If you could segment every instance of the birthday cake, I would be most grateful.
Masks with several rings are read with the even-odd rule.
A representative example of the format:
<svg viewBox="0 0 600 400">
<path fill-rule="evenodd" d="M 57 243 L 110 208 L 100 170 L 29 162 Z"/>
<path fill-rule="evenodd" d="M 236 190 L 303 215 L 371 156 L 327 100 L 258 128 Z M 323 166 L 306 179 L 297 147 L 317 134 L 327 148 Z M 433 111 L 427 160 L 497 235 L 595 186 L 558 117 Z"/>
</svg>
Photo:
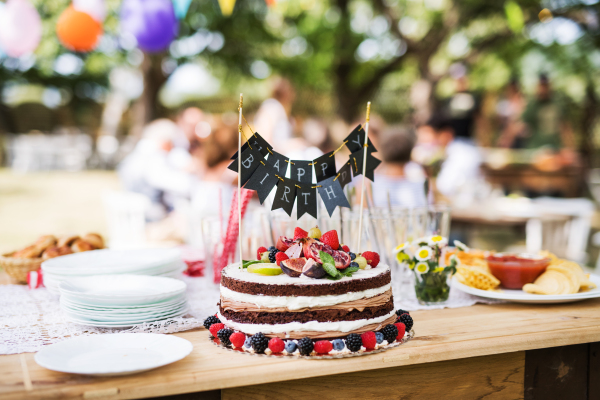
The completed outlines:
<svg viewBox="0 0 600 400">
<path fill-rule="evenodd" d="M 352 253 L 348 247 L 339 244 L 336 230 L 322 234 L 316 227 L 307 232 L 297 227 L 293 238 L 280 237 L 275 247 L 257 249 L 257 260 L 231 264 L 222 271 L 220 293 L 219 312 L 205 321 L 205 325 L 222 344 L 250 352 L 263 353 L 281 353 L 288 355 L 332 354 L 371 351 L 403 340 L 412 327 L 412 320 L 408 312 L 394 309 L 390 267 L 379 263 L 379 256 L 376 252 Z"/>
</svg>

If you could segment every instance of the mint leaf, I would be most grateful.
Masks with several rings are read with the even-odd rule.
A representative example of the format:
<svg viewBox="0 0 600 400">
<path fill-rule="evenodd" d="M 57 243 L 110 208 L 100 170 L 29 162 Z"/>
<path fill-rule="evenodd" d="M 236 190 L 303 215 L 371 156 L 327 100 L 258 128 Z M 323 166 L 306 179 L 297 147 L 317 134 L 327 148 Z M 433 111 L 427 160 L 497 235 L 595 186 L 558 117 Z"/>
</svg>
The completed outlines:
<svg viewBox="0 0 600 400">
<path fill-rule="evenodd" d="M 331 264 L 335 266 L 335 261 L 333 257 L 329 254 L 323 251 L 319 251 L 319 256 L 323 264 Z"/>
<path fill-rule="evenodd" d="M 243 260 L 242 262 L 242 266 L 243 268 L 247 268 L 249 266 L 257 263 L 261 263 L 261 261 L 259 260 Z"/>
<path fill-rule="evenodd" d="M 338 280 L 342 278 L 344 276 L 341 273 L 339 274 L 335 277 L 333 277 L 329 275 L 326 276 L 327 279 L 332 280 Z"/>
<path fill-rule="evenodd" d="M 355 266 L 351 266 L 339 271 L 342 273 L 347 275 L 345 276 L 352 276 L 352 274 L 360 269 L 360 268 Z M 348 275 L 349 274 L 351 275 Z"/>
<path fill-rule="evenodd" d="M 323 263 L 323 268 L 328 275 L 335 278 L 336 277 L 339 275 L 341 275 L 339 271 L 336 269 L 334 264 L 332 263 Z"/>
</svg>

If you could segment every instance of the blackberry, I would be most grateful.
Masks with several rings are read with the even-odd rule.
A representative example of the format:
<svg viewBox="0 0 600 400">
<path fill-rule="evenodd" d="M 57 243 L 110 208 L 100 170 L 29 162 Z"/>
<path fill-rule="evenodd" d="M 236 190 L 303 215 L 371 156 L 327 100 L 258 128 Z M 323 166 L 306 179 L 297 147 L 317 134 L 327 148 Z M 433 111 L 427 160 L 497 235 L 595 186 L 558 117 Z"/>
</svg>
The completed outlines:
<svg viewBox="0 0 600 400">
<path fill-rule="evenodd" d="M 271 263 L 276 263 L 276 254 L 280 251 L 276 249 L 274 249 L 269 251 L 269 256 L 268 256 Z"/>
<path fill-rule="evenodd" d="M 356 254 L 352 252 L 350 252 L 348 253 L 352 261 L 353 260 L 356 258 Z"/>
<path fill-rule="evenodd" d="M 406 328 L 406 332 L 410 332 L 413 326 L 413 321 L 412 317 L 408 314 L 404 314 L 399 317 L 398 322 L 403 322 Z"/>
<path fill-rule="evenodd" d="M 399 309 L 396 311 L 396 315 L 399 317 L 403 314 L 409 314 L 409 312 L 405 310 Z"/>
<path fill-rule="evenodd" d="M 385 340 L 389 343 L 393 343 L 398 335 L 398 329 L 395 325 L 389 324 L 388 323 L 381 331 L 381 332 L 384 336 Z"/>
<path fill-rule="evenodd" d="M 376 340 L 377 344 L 381 344 L 385 338 L 383 333 L 381 332 L 375 332 L 376 338 Z"/>
<path fill-rule="evenodd" d="M 291 354 L 292 353 L 296 350 L 297 346 L 295 342 L 292 340 L 288 340 L 290 341 L 286 341 L 285 346 L 285 350 L 289 353 Z"/>
<path fill-rule="evenodd" d="M 276 250 L 276 247 L 274 246 L 270 246 L 268 249 L 269 252 Z"/>
<path fill-rule="evenodd" d="M 268 338 L 264 336 L 264 334 L 260 332 L 252 336 L 252 347 L 256 353 L 263 353 L 267 349 L 269 340 Z"/>
<path fill-rule="evenodd" d="M 356 334 L 351 334 L 346 337 L 346 346 L 350 351 L 355 352 L 360 350 L 362 346 L 362 340 L 360 335 Z"/>
<path fill-rule="evenodd" d="M 314 346 L 313 342 L 310 338 L 306 337 L 304 338 L 299 340 L 297 344 L 298 347 L 301 355 L 307 356 L 310 355 L 314 348 Z"/>
<path fill-rule="evenodd" d="M 232 334 L 233 334 L 233 329 L 224 328 L 220 330 L 219 330 L 217 334 L 218 337 L 222 345 L 227 346 L 231 345 L 231 343 L 229 339 Z"/>
<path fill-rule="evenodd" d="M 204 320 L 203 324 L 206 329 L 209 329 L 211 325 L 216 324 L 214 323 L 219 323 L 220 321 L 216 316 L 212 315 L 210 316 Z"/>
</svg>

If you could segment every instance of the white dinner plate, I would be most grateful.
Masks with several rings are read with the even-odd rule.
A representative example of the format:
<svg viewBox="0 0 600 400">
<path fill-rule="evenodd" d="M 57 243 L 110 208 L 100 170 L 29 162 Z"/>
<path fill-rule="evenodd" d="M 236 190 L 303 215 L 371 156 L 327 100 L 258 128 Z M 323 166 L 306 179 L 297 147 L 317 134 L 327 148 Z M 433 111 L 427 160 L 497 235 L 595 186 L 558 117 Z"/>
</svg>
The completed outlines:
<svg viewBox="0 0 600 400">
<path fill-rule="evenodd" d="M 600 297 L 600 276 L 591 274 L 589 279 L 598 287 L 589 291 L 572 294 L 562 295 L 543 295 L 527 293 L 521 290 L 500 289 L 500 291 L 489 291 L 472 288 L 461 283 L 454 276 L 453 281 L 453 286 L 466 293 L 477 296 L 486 298 L 503 300 L 520 303 L 544 304 L 565 303 Z"/>
<path fill-rule="evenodd" d="M 66 295 L 70 300 L 91 305 L 136 305 L 160 302 L 172 298 L 185 292 L 186 284 L 182 281 L 173 278 L 139 275 L 99 275 L 86 277 L 72 278 L 59 284 L 60 295 Z"/>
<path fill-rule="evenodd" d="M 74 337 L 45 347 L 36 354 L 34 358 L 38 365 L 51 370 L 68 373 L 101 376 L 112 376 L 132 374 L 160 367 L 181 360 L 191 353 L 193 347 L 192 343 L 187 340 L 171 335 L 144 333 L 120 333 Z"/>
<path fill-rule="evenodd" d="M 47 260 L 42 263 L 42 270 L 46 272 L 71 275 L 125 273 L 134 273 L 139 270 L 145 270 L 176 262 L 181 260 L 181 251 L 175 248 L 165 249 L 153 249 L 113 250 L 109 249 L 97 250 L 72 254 Z"/>
<path fill-rule="evenodd" d="M 117 320 L 128 319 L 139 319 L 162 315 L 181 310 L 187 306 L 186 301 L 178 304 L 165 308 L 140 312 L 135 310 L 127 312 L 120 311 L 122 312 L 99 311 L 80 309 L 73 307 L 66 306 L 61 304 L 61 309 L 66 312 L 86 318 L 98 319 L 101 318 L 104 320 L 113 319 Z"/>
<path fill-rule="evenodd" d="M 157 313 L 145 315 L 139 315 L 131 314 L 133 315 L 110 316 L 99 316 L 94 314 L 82 313 L 63 309 L 63 311 L 69 318 L 78 320 L 82 323 L 88 322 L 111 325 L 115 324 L 119 325 L 126 324 L 134 325 L 149 322 L 161 321 L 170 318 L 178 317 L 185 314 L 188 310 L 188 306 L 186 304 L 175 309 Z"/>
<path fill-rule="evenodd" d="M 185 296 L 173 302 L 158 303 L 154 306 L 140 307 L 96 307 L 67 302 L 63 296 L 60 300 L 61 308 L 83 312 L 92 312 L 99 315 L 106 314 L 133 314 L 164 311 L 178 307 L 186 303 Z"/>
<path fill-rule="evenodd" d="M 65 311 L 66 320 L 78 324 L 88 326 L 110 328 L 127 328 L 144 323 L 151 323 L 163 321 L 168 319 L 175 318 L 183 316 L 187 314 L 189 310 L 185 308 L 183 311 L 170 315 L 162 316 L 159 318 L 151 318 L 147 320 L 137 320 L 114 322 L 104 322 L 92 321 L 84 319 L 76 318 Z"/>
</svg>

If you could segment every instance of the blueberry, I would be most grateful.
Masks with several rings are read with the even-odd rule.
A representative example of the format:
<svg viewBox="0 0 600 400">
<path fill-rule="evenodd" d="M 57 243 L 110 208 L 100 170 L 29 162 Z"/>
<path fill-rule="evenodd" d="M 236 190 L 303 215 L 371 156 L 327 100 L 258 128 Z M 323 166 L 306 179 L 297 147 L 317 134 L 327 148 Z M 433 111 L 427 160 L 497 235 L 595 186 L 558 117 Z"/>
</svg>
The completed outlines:
<svg viewBox="0 0 600 400">
<path fill-rule="evenodd" d="M 341 351 L 344 349 L 345 345 L 343 340 L 341 339 L 336 339 L 332 341 L 333 349 L 337 351 Z"/>
<path fill-rule="evenodd" d="M 291 340 L 285 342 L 285 350 L 289 353 L 291 354 L 292 353 L 296 350 L 297 346 L 295 342 Z"/>
<path fill-rule="evenodd" d="M 359 264 L 356 262 L 351 262 L 350 266 L 353 267 L 359 267 Z"/>
<path fill-rule="evenodd" d="M 375 332 L 376 338 L 376 342 L 379 344 L 383 343 L 384 337 L 383 333 L 379 332 Z"/>
<path fill-rule="evenodd" d="M 356 254 L 352 252 L 347 253 L 350 255 L 351 260 L 354 260 L 356 258 Z"/>
<path fill-rule="evenodd" d="M 251 338 L 252 337 L 248 336 L 245 341 L 244 346 L 244 347 L 249 348 L 251 348 L 252 347 Z"/>
<path fill-rule="evenodd" d="M 271 252 L 277 249 L 276 248 L 275 246 L 270 246 L 268 249 L 269 252 Z"/>
</svg>

